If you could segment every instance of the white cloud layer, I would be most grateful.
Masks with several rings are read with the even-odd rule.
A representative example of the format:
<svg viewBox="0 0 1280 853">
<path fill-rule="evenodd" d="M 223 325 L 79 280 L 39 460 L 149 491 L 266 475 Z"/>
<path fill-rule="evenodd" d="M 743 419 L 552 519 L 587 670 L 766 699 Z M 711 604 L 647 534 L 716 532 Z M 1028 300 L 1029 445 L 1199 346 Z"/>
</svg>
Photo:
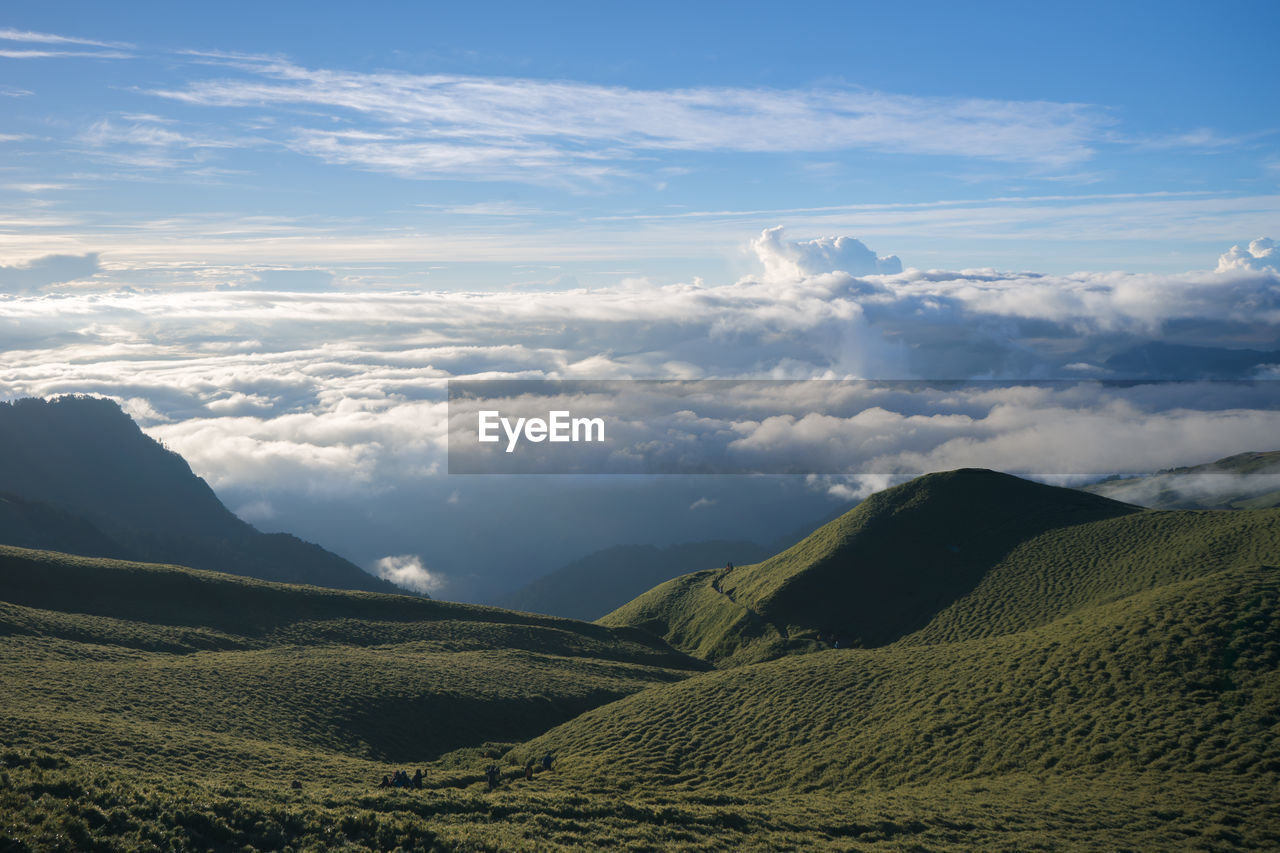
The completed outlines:
<svg viewBox="0 0 1280 853">
<path fill-rule="evenodd" d="M 157 435 L 190 459 L 214 484 L 293 489 L 307 493 L 379 492 L 405 477 L 442 472 L 447 378 L 786 378 L 1044 379 L 1115 376 L 1106 358 L 1148 341 L 1235 348 L 1272 346 L 1280 326 L 1280 277 L 1267 267 L 1172 275 L 1111 273 L 1056 276 L 983 270 L 850 274 L 898 267 L 851 238 L 788 242 L 779 229 L 769 229 L 754 244 L 765 274 L 728 284 L 653 285 L 637 280 L 610 289 L 482 293 L 247 292 L 68 294 L 0 301 L 0 334 L 9 344 L 0 373 L 0 387 L 7 396 L 92 392 L 127 400 Z M 1029 420 L 1012 418 L 1017 402 L 976 408 L 963 423 L 886 406 L 881 420 L 871 410 L 844 420 L 760 420 L 749 436 L 733 435 L 740 451 L 765 447 L 774 435 L 852 452 L 853 444 L 887 434 L 913 437 L 899 449 L 924 467 L 964 463 L 964 458 L 1034 467 L 1035 443 L 1059 422 L 1057 446 L 1082 448 L 1071 432 L 1163 429 L 1159 408 L 1124 413 L 1103 395 L 1089 404 L 1022 401 Z M 65 259 L 0 270 L 23 288 L 71 273 L 55 270 Z M 1108 453 L 1106 465 L 1143 457 L 1140 440 L 1131 455 Z M 765 417 L 749 407 L 724 421 L 746 422 Z M 1225 429 L 1223 422 L 1197 423 L 1194 430 Z M 1065 463 L 1042 454 L 1045 470 Z M 1243 430 L 1264 424 L 1231 421 Z M 1193 460 L 1159 458 L 1152 465 Z"/>
<path fill-rule="evenodd" d="M 288 507 L 359 506 L 323 528 L 327 537 L 342 523 L 352 538 L 383 516 L 424 531 L 417 539 L 386 542 L 382 533 L 348 553 L 365 564 L 388 552 L 424 554 L 437 581 L 443 572 L 462 589 L 465 566 L 486 548 L 460 535 L 448 560 L 442 540 L 496 518 L 464 478 L 446 477 L 447 381 L 452 378 L 715 378 L 842 379 L 849 378 L 1038 380 L 1030 386 L 949 391 L 943 385 L 881 394 L 868 401 L 843 400 L 814 382 L 789 396 L 703 400 L 663 422 L 673 446 L 683 441 L 740 459 L 785 452 L 818 472 L 877 476 L 813 482 L 843 500 L 896 476 L 969 464 L 1041 474 L 1151 470 L 1196 463 L 1242 451 L 1275 449 L 1280 407 L 1261 396 L 1272 384 L 1145 385 L 1123 393 L 1106 385 L 1048 380 L 1125 377 L 1109 359 L 1153 344 L 1202 347 L 1191 354 L 1258 350 L 1250 375 L 1267 376 L 1280 332 L 1280 274 L 1266 264 L 1177 274 L 1085 273 L 1058 276 L 993 270 L 903 270 L 850 237 L 791 241 L 772 228 L 755 240 L 761 271 L 733 282 L 660 285 L 633 279 L 612 287 L 512 292 L 345 292 L 323 277 L 303 276 L 289 292 L 241 288 L 197 291 L 33 292 L 64 273 L 54 261 L 6 267 L 11 295 L 0 294 L 0 396 L 109 395 L 259 523 L 296 524 Z M 735 491 L 707 482 L 679 499 L 682 516 L 735 520 Z M 569 487 L 535 499 L 523 483 L 499 489 L 553 516 L 558 502 L 579 500 Z M 600 531 L 605 544 L 648 540 L 637 533 Z M 1256 240 L 1249 257 L 1265 259 L 1269 244 Z M 391 566 L 415 578 L 414 563 Z"/>
</svg>

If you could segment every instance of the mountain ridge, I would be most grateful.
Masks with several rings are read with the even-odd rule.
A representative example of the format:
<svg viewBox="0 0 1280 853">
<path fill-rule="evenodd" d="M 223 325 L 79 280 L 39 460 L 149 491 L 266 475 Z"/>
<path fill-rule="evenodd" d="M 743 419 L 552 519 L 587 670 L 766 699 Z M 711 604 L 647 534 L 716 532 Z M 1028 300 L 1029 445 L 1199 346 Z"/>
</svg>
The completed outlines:
<svg viewBox="0 0 1280 853">
<path fill-rule="evenodd" d="M 321 547 L 285 533 L 263 533 L 231 513 L 184 459 L 151 438 L 111 399 L 85 396 L 65 396 L 48 400 L 29 398 L 0 403 L 0 491 L 10 498 L 0 502 L 0 534 L 8 533 L 7 543 L 103 557 L 185 565 L 271 580 L 394 593 L 406 592 Z"/>
<path fill-rule="evenodd" d="M 598 621 L 609 626 L 631 625 L 655 632 L 676 647 L 723 665 L 812 650 L 835 640 L 857 645 L 885 645 L 923 627 L 935 614 L 972 590 L 1003 555 L 1026 539 L 1052 529 L 1141 512 L 1141 508 L 1073 490 L 1039 484 L 984 469 L 961 469 L 924 476 L 875 494 L 798 543 L 761 563 L 688 575 L 660 585 Z"/>
</svg>

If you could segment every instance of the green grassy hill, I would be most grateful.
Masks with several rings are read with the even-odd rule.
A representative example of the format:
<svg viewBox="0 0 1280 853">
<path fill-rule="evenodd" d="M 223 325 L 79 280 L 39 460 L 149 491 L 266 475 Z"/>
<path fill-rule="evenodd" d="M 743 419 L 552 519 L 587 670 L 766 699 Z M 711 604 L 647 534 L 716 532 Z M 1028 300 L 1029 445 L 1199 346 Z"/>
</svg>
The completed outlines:
<svg viewBox="0 0 1280 853">
<path fill-rule="evenodd" d="M 1244 565 L 1157 586 L 1013 633 L 933 644 L 902 643 L 879 649 L 832 650 L 706 673 L 676 684 L 657 686 L 591 711 L 512 751 L 518 758 L 552 751 L 560 758 L 559 786 L 637 798 L 651 791 L 736 805 L 743 840 L 766 837 L 771 848 L 804 849 L 804 833 L 816 848 L 898 850 L 1275 850 L 1280 841 L 1280 671 L 1280 568 Z"/>
<path fill-rule="evenodd" d="M 1280 507 L 1280 451 L 1241 453 L 1205 464 L 1171 469 L 1144 476 L 1109 479 L 1083 487 L 1085 491 L 1157 509 L 1255 509 Z"/>
<path fill-rule="evenodd" d="M 1257 565 L 1280 565 L 1280 509 L 1240 511 L 1150 511 L 1049 531 L 1020 543 L 990 570 L 972 592 L 938 613 L 925 627 L 898 642 L 918 645 L 1011 633 L 1042 625 L 1054 619 L 1147 590 L 1225 570 Z"/>
<path fill-rule="evenodd" d="M 638 627 L 665 638 L 675 647 L 724 666 L 760 660 L 791 652 L 815 650 L 819 636 L 843 638 L 844 644 L 882 646 L 922 628 L 940 611 L 972 591 L 993 568 L 1019 545 L 1045 532 L 1135 514 L 1139 508 L 1073 490 L 1046 486 L 992 471 L 967 469 L 922 477 L 876 494 L 784 552 L 758 564 L 692 574 L 665 583 L 599 620 L 604 625 Z"/>
<path fill-rule="evenodd" d="M 250 743 L 375 759 L 428 760 L 457 747 L 530 736 L 586 709 L 655 683 L 684 677 L 698 665 L 645 635 L 566 620 L 414 598 L 281 585 L 174 567 L 107 561 L 0 546 L 0 665 L 9 690 L 0 712 L 0 737 L 6 744 L 42 745 L 54 733 L 68 755 L 107 755 L 141 767 L 237 764 Z M 278 767 L 278 762 L 263 758 L 263 767 Z"/>
<path fill-rule="evenodd" d="M 643 692 L 586 713 L 527 745 L 529 755 L 550 749 L 561 755 L 565 770 L 586 778 L 603 774 L 667 787 L 754 793 L 844 791 L 922 784 L 1015 772 L 1187 771 L 1275 778 L 1280 769 L 1280 569 L 1243 566 L 1151 589 L 1017 633 L 931 645 L 828 651 L 716 672 Z"/>
<path fill-rule="evenodd" d="M 739 570 L 694 573 L 666 583 L 627 607 L 645 616 L 610 626 L 397 596 L 287 586 L 177 568 L 0 548 L 0 850 L 509 850 L 588 849 L 950 851 L 1263 850 L 1280 843 L 1280 511 L 1155 512 L 987 472 L 959 471 L 889 489 L 769 561 Z M 825 649 L 815 636 L 833 615 L 862 613 L 876 647 Z M 428 770 L 424 791 L 376 790 L 372 783 L 395 766 Z M 554 770 L 521 778 L 526 760 L 553 753 Z M 645 627 L 721 664 L 719 669 L 674 650 Z M 492 761 L 501 766 L 501 787 L 487 793 L 481 771 Z"/>
</svg>

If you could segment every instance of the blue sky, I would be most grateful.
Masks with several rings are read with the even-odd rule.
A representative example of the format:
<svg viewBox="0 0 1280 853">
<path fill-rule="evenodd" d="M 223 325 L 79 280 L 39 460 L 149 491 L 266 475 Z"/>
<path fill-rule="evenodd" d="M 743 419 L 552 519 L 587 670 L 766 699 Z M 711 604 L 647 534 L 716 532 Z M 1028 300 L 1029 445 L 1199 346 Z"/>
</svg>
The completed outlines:
<svg viewBox="0 0 1280 853">
<path fill-rule="evenodd" d="M 270 286 L 304 286 L 336 277 L 348 287 L 500 288 L 615 283 L 624 277 L 733 279 L 753 263 L 747 242 L 764 228 L 782 224 L 797 238 L 847 234 L 919 268 L 1176 271 L 1208 267 L 1227 246 L 1275 232 L 1280 196 L 1275 3 L 878 4 L 817 2 L 786 10 L 764 3 L 530 4 L 321 4 L 16 3 L 0 13 L 1 166 L 4 185 L 2 262 L 15 265 L 45 254 L 102 254 L 98 282 L 139 286 L 266 281 Z M 306 274 L 256 276 L 294 268 Z"/>
<path fill-rule="evenodd" d="M 1142 385 L 1123 395 L 1092 380 L 1175 376 L 1200 380 L 1220 349 L 1247 349 L 1237 379 L 1280 378 L 1280 178 L 1277 3 L 642 3 L 5 3 L 0 9 L 0 399 L 78 393 L 108 395 L 208 480 L 229 507 L 254 524 L 311 538 L 365 566 L 415 565 L 422 589 L 480 600 L 601 547 L 788 535 L 896 478 L 973 464 L 1036 475 L 1149 471 L 1276 447 L 1280 406 L 1264 381 L 1248 396 L 1215 385 Z M 862 411 L 833 408 L 802 385 L 798 401 L 722 400 L 718 409 L 674 418 L 672 443 L 699 441 L 728 454 L 816 453 L 837 478 L 471 478 L 447 474 L 447 381 L 456 378 L 986 379 L 1053 382 L 941 397 L 888 397 Z"/>
</svg>

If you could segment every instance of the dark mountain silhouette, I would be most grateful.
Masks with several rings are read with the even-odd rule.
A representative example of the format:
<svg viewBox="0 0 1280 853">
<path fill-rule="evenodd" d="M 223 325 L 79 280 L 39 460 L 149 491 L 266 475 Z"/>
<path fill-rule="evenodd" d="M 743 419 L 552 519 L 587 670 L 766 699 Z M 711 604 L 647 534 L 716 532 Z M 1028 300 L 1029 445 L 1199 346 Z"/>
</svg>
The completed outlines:
<svg viewBox="0 0 1280 853">
<path fill-rule="evenodd" d="M 0 543 L 32 549 L 58 549 L 85 556 L 104 556 L 124 553 L 129 548 L 112 539 L 83 517 L 51 505 L 37 501 L 32 501 L 10 493 L 0 493 Z"/>
<path fill-rule="evenodd" d="M 1103 365 L 1121 377 L 1179 380 L 1196 379 L 1238 379 L 1250 377 L 1259 366 L 1280 363 L 1280 351 L 1266 351 L 1172 344 L 1158 341 L 1143 344 L 1121 351 L 1107 358 Z"/>
<path fill-rule="evenodd" d="M 517 610 L 588 620 L 594 620 L 624 604 L 649 589 L 672 578 L 695 571 L 735 563 L 757 562 L 772 554 L 774 550 L 750 541 L 716 541 L 679 544 L 663 548 L 650 545 L 621 545 L 597 551 L 537 579 L 494 603 L 500 606 Z"/>
<path fill-rule="evenodd" d="M 77 396 L 50 400 L 22 399 L 0 406 L 0 542 L 94 556 L 179 564 L 268 580 L 387 592 L 404 592 L 333 553 L 284 533 L 262 533 L 227 510 L 204 480 L 194 475 L 186 461 L 143 433 L 115 402 L 106 399 Z"/>
</svg>

